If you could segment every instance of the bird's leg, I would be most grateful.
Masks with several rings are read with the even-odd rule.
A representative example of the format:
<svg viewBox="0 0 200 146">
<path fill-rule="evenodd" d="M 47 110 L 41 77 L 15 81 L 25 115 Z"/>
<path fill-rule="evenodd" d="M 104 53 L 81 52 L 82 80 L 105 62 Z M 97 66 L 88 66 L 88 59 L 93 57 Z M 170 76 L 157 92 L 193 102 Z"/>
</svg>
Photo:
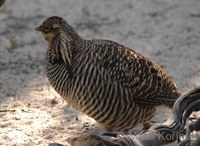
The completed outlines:
<svg viewBox="0 0 200 146">
<path fill-rule="evenodd" d="M 145 122 L 147 123 L 143 123 L 143 130 L 146 130 L 150 128 L 151 126 L 150 122 Z"/>
<path fill-rule="evenodd" d="M 157 121 L 151 121 L 143 123 L 143 130 L 146 130 L 152 127 L 156 122 Z"/>
</svg>

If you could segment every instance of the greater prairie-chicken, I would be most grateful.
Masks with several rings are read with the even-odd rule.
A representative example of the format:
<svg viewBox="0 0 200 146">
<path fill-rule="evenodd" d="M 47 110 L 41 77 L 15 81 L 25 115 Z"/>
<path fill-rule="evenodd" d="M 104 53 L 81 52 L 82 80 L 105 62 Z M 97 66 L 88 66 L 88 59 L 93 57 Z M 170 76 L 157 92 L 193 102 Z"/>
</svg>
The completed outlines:
<svg viewBox="0 0 200 146">
<path fill-rule="evenodd" d="M 71 106 L 93 118 L 108 131 L 116 131 L 131 128 L 140 123 L 146 123 L 154 116 L 156 107 L 163 104 L 163 105 L 172 106 L 175 101 L 180 95 L 180 93 L 171 77 L 162 69 L 156 64 L 134 51 L 124 46 L 112 41 L 106 40 L 86 40 L 80 37 L 70 25 L 61 17 L 54 16 L 45 20 L 36 30 L 41 32 L 49 45 L 46 54 L 46 71 L 49 82 L 53 87 Z"/>
</svg>

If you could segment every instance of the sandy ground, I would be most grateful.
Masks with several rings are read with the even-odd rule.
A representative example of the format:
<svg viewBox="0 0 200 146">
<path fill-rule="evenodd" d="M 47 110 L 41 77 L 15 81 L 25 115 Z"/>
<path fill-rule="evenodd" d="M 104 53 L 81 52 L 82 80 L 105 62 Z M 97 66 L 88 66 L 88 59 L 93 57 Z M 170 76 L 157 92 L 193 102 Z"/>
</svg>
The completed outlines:
<svg viewBox="0 0 200 146">
<path fill-rule="evenodd" d="M 0 145 L 47 145 L 54 142 L 62 143 L 67 145 L 73 137 L 92 129 L 101 129 L 93 120 L 82 114 L 74 110 L 57 95 L 49 85 L 44 70 L 44 61 L 47 45 L 41 35 L 35 32 L 34 28 L 40 24 L 43 20 L 50 16 L 55 15 L 63 16 L 70 24 L 74 26 L 81 36 L 89 39 L 100 38 L 113 40 L 130 47 L 147 57 L 153 60 L 161 66 L 173 77 L 181 91 L 186 91 L 200 85 L 200 0 L 115 0 L 17 0 L 7 0 L 6 4 L 0 9 L 0 109 Z M 165 118 L 163 112 L 156 118 L 161 121 Z"/>
</svg>

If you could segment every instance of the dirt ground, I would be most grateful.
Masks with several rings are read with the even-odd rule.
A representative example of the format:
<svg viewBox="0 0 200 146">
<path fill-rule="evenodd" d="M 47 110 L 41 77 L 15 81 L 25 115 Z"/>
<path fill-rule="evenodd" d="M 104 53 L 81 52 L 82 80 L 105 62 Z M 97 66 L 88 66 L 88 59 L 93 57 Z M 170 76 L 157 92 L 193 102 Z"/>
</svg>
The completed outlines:
<svg viewBox="0 0 200 146">
<path fill-rule="evenodd" d="M 58 96 L 50 86 L 46 77 L 44 67 L 45 53 L 47 45 L 41 35 L 33 30 L 44 20 L 50 16 L 56 15 L 64 17 L 78 32 L 83 37 L 89 39 L 97 38 L 113 40 L 118 42 L 133 49 L 156 62 L 166 70 L 174 79 L 179 89 L 184 92 L 200 85 L 200 0 L 114 0 L 16 0 L 7 0 L 6 4 L 0 10 L 0 145 L 10 146 L 27 145 L 47 145 L 51 143 L 56 142 L 68 145 L 73 136 L 77 136 L 92 129 L 102 130 L 95 122 L 95 121 L 80 113 L 74 110 Z M 166 117 L 168 111 L 159 113 L 156 120 L 163 121 Z"/>
</svg>

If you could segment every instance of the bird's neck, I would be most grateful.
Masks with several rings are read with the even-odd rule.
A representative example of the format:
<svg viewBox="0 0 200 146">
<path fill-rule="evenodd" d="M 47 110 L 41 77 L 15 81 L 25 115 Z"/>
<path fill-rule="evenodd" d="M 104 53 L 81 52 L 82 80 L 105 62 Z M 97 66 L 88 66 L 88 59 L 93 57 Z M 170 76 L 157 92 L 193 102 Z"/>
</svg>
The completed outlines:
<svg viewBox="0 0 200 146">
<path fill-rule="evenodd" d="M 71 77 L 73 77 L 73 61 L 74 54 L 78 53 L 76 52 L 81 52 L 82 47 L 80 47 L 84 40 L 76 34 L 72 36 L 75 38 L 69 38 L 65 33 L 61 33 L 59 36 L 54 37 L 52 41 L 49 45 L 49 47 L 47 51 L 46 57 L 47 61 L 47 63 L 52 65 L 61 64 L 65 64 L 69 74 L 70 74 Z"/>
<path fill-rule="evenodd" d="M 46 54 L 46 57 L 47 63 L 54 64 L 60 63 L 62 62 L 62 58 L 60 52 L 60 40 L 56 37 L 51 39 L 53 40 L 50 42 L 48 42 L 49 44 Z"/>
</svg>

